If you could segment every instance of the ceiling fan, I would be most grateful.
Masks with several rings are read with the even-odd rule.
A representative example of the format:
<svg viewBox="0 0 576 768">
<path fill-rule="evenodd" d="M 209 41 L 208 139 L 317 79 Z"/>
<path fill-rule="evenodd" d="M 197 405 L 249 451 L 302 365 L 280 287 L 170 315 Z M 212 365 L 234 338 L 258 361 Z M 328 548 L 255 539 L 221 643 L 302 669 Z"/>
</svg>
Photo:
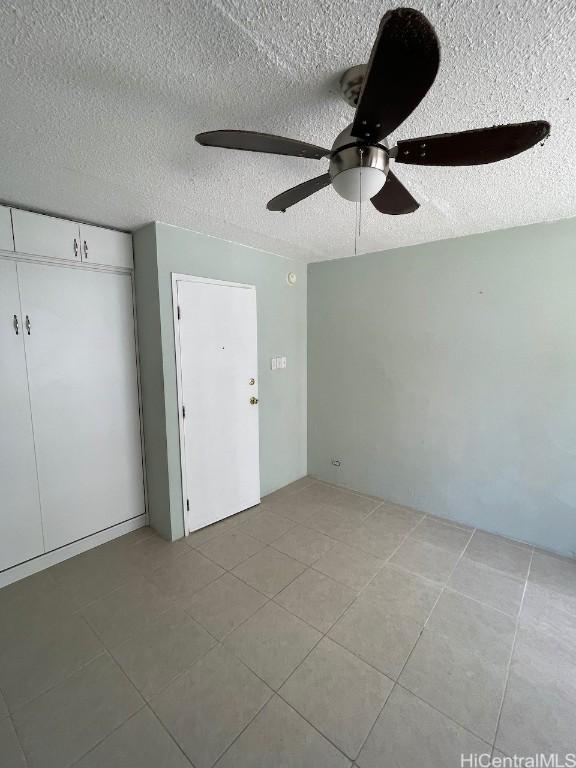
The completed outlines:
<svg viewBox="0 0 576 768">
<path fill-rule="evenodd" d="M 385 139 L 413 112 L 434 82 L 440 62 L 439 43 L 433 26 L 421 12 L 408 8 L 398 8 L 383 15 L 368 65 L 359 65 L 346 71 L 340 81 L 342 93 L 347 102 L 356 109 L 353 122 L 339 134 L 330 149 L 288 138 L 257 132 L 234 130 L 220 130 L 201 133 L 194 137 L 201 145 L 318 159 L 329 158 L 329 171 L 275 196 L 267 205 L 268 210 L 283 211 L 332 183 L 338 195 L 352 201 L 369 200 L 380 213 L 396 215 L 414 212 L 420 205 L 389 168 L 390 162 L 436 166 L 459 166 L 491 163 L 513 156 L 528 149 L 548 136 L 551 127 L 547 121 L 534 121 L 402 140 L 391 149 Z"/>
</svg>

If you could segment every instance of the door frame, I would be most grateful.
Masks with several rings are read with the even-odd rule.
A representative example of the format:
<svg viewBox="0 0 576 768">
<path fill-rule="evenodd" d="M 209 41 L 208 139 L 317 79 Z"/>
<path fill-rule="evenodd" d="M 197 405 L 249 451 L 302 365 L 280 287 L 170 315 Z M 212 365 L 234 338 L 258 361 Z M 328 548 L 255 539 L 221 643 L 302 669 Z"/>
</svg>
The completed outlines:
<svg viewBox="0 0 576 768">
<path fill-rule="evenodd" d="M 256 296 L 256 309 L 257 307 L 257 294 L 255 285 L 195 276 L 188 274 L 171 272 L 172 292 L 173 326 L 175 350 L 177 404 L 177 410 L 179 434 L 180 462 L 183 519 L 185 536 L 192 532 L 191 523 L 191 516 L 192 510 L 187 509 L 188 494 L 187 489 L 186 458 L 185 433 L 183 415 L 183 395 L 181 361 L 181 350 L 178 317 L 178 282 L 188 282 L 210 284 L 225 287 L 232 287 L 253 290 Z"/>
</svg>

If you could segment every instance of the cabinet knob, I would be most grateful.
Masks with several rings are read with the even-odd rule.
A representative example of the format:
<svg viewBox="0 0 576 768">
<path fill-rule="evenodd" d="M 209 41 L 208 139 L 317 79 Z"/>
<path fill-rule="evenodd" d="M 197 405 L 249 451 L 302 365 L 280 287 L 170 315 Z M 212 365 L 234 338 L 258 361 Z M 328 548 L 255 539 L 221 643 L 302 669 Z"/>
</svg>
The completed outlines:
<svg viewBox="0 0 576 768">
<path fill-rule="evenodd" d="M 88 248 L 86 240 L 83 241 L 84 257 L 86 261 L 88 258 Z"/>
<path fill-rule="evenodd" d="M 74 258 L 78 259 L 78 242 L 76 238 L 74 238 L 73 245 L 74 254 Z"/>
<path fill-rule="evenodd" d="M 13 316 L 13 325 L 15 332 L 16 335 L 19 335 L 19 322 L 18 317 L 15 313 Z"/>
<path fill-rule="evenodd" d="M 26 315 L 25 320 L 25 325 L 27 333 L 30 337 L 31 331 L 31 323 L 30 319 L 28 315 Z"/>
</svg>

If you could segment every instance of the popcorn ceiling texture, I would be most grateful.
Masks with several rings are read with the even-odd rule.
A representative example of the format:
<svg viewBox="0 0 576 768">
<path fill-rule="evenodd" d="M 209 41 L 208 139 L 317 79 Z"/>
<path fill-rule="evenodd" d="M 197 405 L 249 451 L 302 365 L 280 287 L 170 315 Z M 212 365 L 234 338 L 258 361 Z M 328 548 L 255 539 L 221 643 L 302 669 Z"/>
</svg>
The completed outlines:
<svg viewBox="0 0 576 768">
<path fill-rule="evenodd" d="M 381 15 L 395 4 L 363 0 L 241 0 L 42 0 L 4 0 L 0 6 L 0 200 L 131 230 L 148 221 L 160 220 L 295 258 L 318 260 L 353 255 L 355 206 L 340 199 L 330 186 L 284 214 L 267 212 L 265 203 L 279 192 L 327 170 L 327 162 L 203 148 L 193 142 L 196 132 L 221 128 L 240 128 L 276 133 L 328 146 L 354 115 L 338 94 L 338 75 L 349 66 L 367 61 Z M 414 3 L 435 25 L 443 51 L 438 80 L 415 113 L 391 138 L 402 138 L 535 119 L 549 119 L 553 133 L 545 145 L 496 165 L 459 169 L 397 166 L 397 174 L 422 205 L 410 216 L 388 217 L 364 206 L 359 253 L 576 215 L 576 184 L 573 159 L 576 142 L 576 0 L 440 0 Z"/>
</svg>

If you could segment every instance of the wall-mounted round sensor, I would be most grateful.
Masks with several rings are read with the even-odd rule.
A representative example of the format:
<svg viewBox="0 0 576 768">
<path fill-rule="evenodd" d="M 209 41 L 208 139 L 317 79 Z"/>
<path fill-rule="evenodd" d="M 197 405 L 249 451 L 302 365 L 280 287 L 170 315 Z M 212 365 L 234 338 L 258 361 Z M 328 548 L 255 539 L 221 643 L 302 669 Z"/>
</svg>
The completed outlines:
<svg viewBox="0 0 576 768">
<path fill-rule="evenodd" d="M 297 275 L 293 272 L 289 272 L 287 275 L 287 281 L 290 286 L 294 286 L 296 284 L 297 280 Z"/>
</svg>

